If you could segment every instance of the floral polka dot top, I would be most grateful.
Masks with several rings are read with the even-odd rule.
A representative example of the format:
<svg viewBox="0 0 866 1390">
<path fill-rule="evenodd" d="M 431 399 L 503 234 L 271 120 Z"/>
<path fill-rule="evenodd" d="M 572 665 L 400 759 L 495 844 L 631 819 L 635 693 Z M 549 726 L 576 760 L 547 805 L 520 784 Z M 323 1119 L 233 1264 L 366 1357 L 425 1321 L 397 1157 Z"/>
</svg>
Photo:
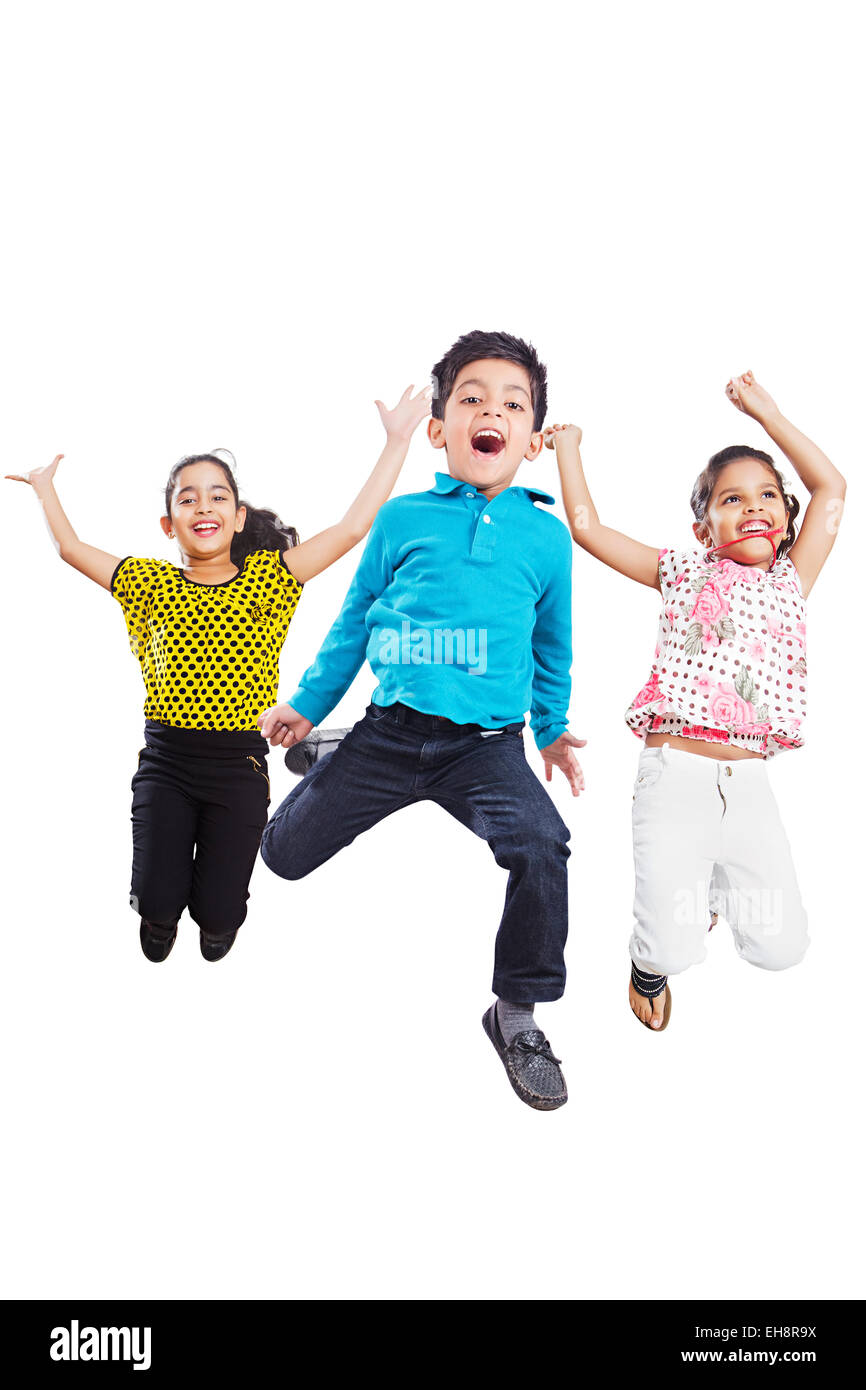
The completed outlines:
<svg viewBox="0 0 866 1390">
<path fill-rule="evenodd" d="M 189 729 L 254 731 L 259 713 L 277 702 L 279 655 L 303 587 L 287 568 L 280 551 L 260 550 L 246 556 L 238 575 L 224 583 L 211 585 L 189 580 L 179 567 L 162 560 L 125 557 L 115 570 L 110 590 L 123 609 L 132 650 L 140 664 L 146 689 L 145 717 L 156 722 Z"/>
<path fill-rule="evenodd" d="M 662 613 L 651 676 L 626 712 L 626 721 L 637 736 L 659 732 L 743 747 L 769 756 L 802 744 L 801 725 L 806 715 L 806 606 L 796 568 L 787 555 L 768 571 L 745 566 L 726 558 L 713 559 L 701 551 L 661 550 L 659 560 Z"/>
</svg>

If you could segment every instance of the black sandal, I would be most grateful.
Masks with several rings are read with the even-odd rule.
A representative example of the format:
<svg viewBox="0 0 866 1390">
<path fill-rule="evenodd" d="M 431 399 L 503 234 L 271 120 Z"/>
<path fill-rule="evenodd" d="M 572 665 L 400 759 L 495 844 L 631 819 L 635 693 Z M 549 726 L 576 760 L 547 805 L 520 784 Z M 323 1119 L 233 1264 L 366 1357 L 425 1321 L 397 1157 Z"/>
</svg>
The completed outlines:
<svg viewBox="0 0 866 1390">
<path fill-rule="evenodd" d="M 668 1024 L 670 1018 L 672 1005 L 672 997 L 670 988 L 667 983 L 667 976 L 642 972 L 632 963 L 631 981 L 636 993 L 647 999 L 653 999 L 665 992 L 665 1000 L 662 1021 L 658 1028 L 653 1028 L 651 1023 L 638 1019 L 640 1023 L 654 1033 L 664 1031 Z"/>
</svg>

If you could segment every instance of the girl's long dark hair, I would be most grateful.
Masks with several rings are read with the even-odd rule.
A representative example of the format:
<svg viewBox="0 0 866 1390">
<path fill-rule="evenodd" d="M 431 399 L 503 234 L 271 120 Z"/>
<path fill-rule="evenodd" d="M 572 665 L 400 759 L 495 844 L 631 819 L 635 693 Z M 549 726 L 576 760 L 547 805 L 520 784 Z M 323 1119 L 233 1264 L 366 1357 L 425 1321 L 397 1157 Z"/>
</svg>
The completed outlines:
<svg viewBox="0 0 866 1390">
<path fill-rule="evenodd" d="M 777 545 L 776 558 L 781 559 L 792 546 L 796 537 L 795 519 L 800 512 L 800 502 L 790 490 L 769 454 L 749 446 L 729 446 L 712 456 L 694 484 L 690 500 L 693 513 L 697 522 L 704 522 L 708 505 L 720 473 L 728 464 L 744 457 L 755 459 L 763 463 L 774 476 L 783 498 L 788 517 L 787 532 Z"/>
<path fill-rule="evenodd" d="M 217 454 L 228 454 L 235 465 L 234 457 L 229 450 L 219 449 L 208 453 L 186 456 L 178 461 L 171 470 L 165 490 L 165 509 L 167 517 L 171 515 L 171 500 L 181 470 L 187 466 L 201 462 L 212 462 L 222 469 L 232 492 L 237 510 L 243 505 L 247 510 L 243 531 L 234 534 L 232 541 L 230 555 L 232 562 L 240 567 L 246 556 L 258 550 L 282 550 L 299 544 L 299 535 L 294 527 L 286 525 L 273 510 L 254 507 L 240 498 L 232 467 Z"/>
</svg>

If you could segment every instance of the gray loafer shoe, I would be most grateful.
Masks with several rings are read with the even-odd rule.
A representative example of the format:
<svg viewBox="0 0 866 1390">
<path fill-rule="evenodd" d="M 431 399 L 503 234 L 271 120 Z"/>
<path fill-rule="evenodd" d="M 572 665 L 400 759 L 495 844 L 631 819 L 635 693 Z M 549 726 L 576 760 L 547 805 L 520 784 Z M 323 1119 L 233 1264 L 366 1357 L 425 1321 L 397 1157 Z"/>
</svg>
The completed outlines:
<svg viewBox="0 0 866 1390">
<path fill-rule="evenodd" d="M 315 729 L 304 739 L 287 750 L 284 758 L 287 768 L 296 775 L 304 777 L 314 763 L 335 749 L 350 730 L 334 728 L 336 729 Z"/>
<path fill-rule="evenodd" d="M 498 1024 L 495 1002 L 482 1017 L 482 1024 L 504 1066 L 512 1087 L 521 1100 L 532 1108 L 540 1110 L 554 1110 L 565 1104 L 568 1098 L 565 1080 L 557 1058 L 553 1055 L 549 1043 L 541 1030 L 530 1030 L 518 1033 L 507 1045 Z"/>
</svg>

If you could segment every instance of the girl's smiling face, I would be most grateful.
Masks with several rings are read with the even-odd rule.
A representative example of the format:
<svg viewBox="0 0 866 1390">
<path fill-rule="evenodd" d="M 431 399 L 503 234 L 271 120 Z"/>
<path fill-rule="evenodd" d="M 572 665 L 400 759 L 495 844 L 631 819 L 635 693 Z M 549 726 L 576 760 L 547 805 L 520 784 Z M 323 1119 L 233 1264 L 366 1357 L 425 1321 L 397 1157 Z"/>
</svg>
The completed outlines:
<svg viewBox="0 0 866 1390">
<path fill-rule="evenodd" d="M 694 524 L 693 528 L 696 538 L 709 549 L 725 546 L 718 558 L 729 558 L 741 564 L 768 570 L 773 560 L 773 548 L 766 534 L 773 531 L 772 541 L 778 546 L 788 527 L 788 516 L 783 496 L 772 471 L 759 460 L 746 457 L 729 462 L 720 472 L 709 500 L 703 520 Z"/>
<path fill-rule="evenodd" d="M 183 467 L 177 477 L 171 501 L 171 515 L 160 520 L 166 534 L 173 532 L 183 553 L 197 559 L 215 559 L 224 552 L 229 555 L 233 535 L 243 529 L 246 513 L 245 507 L 237 508 L 231 488 L 221 468 L 210 462 L 199 462 Z"/>
</svg>

